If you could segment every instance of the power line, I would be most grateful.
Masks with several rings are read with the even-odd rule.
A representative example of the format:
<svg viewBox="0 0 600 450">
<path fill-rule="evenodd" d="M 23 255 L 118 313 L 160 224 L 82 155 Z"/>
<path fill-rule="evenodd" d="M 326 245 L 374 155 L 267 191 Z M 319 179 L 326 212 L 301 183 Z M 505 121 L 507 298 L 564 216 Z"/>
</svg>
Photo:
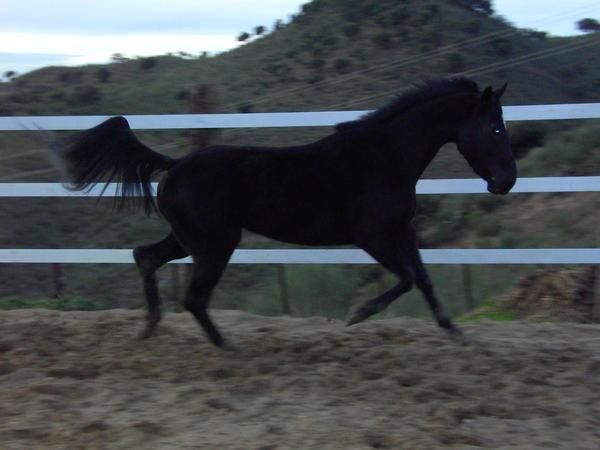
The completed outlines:
<svg viewBox="0 0 600 450">
<path fill-rule="evenodd" d="M 473 76 L 496 71 L 508 66 L 522 65 L 536 60 L 565 53 L 571 51 L 589 46 L 600 41 L 600 39 L 593 35 L 585 41 L 578 41 L 565 44 L 549 49 L 539 51 L 494 63 L 479 67 L 466 71 L 453 74 L 455 76 Z M 319 110 L 330 110 L 342 108 L 369 100 L 386 96 L 399 91 L 395 89 L 371 95 L 328 106 Z"/>
<path fill-rule="evenodd" d="M 255 98 L 249 100 L 255 105 L 279 98 L 308 89 L 335 85 L 352 79 L 359 75 L 378 71 L 394 67 L 399 68 L 407 66 L 431 57 L 440 56 L 456 50 L 468 48 L 489 42 L 499 38 L 509 36 L 523 31 L 512 27 L 507 29 L 494 32 L 475 38 L 444 46 L 428 52 L 406 57 L 402 57 L 398 59 L 386 59 L 386 61 L 367 68 L 353 71 L 347 74 L 335 76 L 310 85 L 299 86 L 268 94 L 264 96 Z M 596 4 L 592 3 L 570 11 L 566 14 L 562 12 L 540 19 L 539 24 L 546 24 L 587 11 Z M 236 105 L 230 104 L 225 107 L 230 109 Z"/>
</svg>

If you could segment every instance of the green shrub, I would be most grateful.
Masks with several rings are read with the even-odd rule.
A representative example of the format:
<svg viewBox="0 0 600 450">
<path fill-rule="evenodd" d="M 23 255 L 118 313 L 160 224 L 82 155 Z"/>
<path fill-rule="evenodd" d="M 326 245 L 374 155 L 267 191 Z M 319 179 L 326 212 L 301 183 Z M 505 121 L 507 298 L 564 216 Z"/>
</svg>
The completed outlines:
<svg viewBox="0 0 600 450">
<path fill-rule="evenodd" d="M 325 79 L 323 75 L 320 73 L 318 72 L 313 74 L 305 81 L 310 84 L 315 84 L 320 82 L 324 80 Z"/>
<path fill-rule="evenodd" d="M 511 41 L 505 38 L 497 38 L 491 41 L 492 48 L 493 48 L 498 56 L 505 57 L 510 56 L 512 52 L 512 45 Z"/>
<path fill-rule="evenodd" d="M 320 58 L 313 58 L 308 64 L 310 68 L 311 68 L 315 70 L 320 70 L 324 68 L 326 63 L 324 59 Z"/>
<path fill-rule="evenodd" d="M 394 11 L 390 16 L 390 20 L 392 25 L 397 26 L 401 25 L 410 17 L 410 13 L 407 7 Z"/>
<path fill-rule="evenodd" d="M 530 176 L 573 175 L 581 176 L 597 174 L 597 167 L 600 167 L 600 125 L 593 123 L 573 130 L 569 130 L 546 138 L 547 143 L 544 147 L 538 148 L 532 151 L 521 161 L 519 166 L 521 174 Z"/>
<path fill-rule="evenodd" d="M 67 84 L 77 84 L 83 81 L 84 73 L 80 71 L 76 70 L 70 70 L 68 71 L 63 71 L 59 73 L 57 77 L 57 81 Z"/>
<path fill-rule="evenodd" d="M 238 111 L 241 113 L 251 113 L 254 106 L 253 104 L 248 103 L 244 103 L 238 106 Z"/>
<path fill-rule="evenodd" d="M 91 104 L 95 104 L 99 102 L 101 98 L 101 93 L 96 87 L 89 85 L 84 86 L 78 86 L 69 98 L 69 103 L 72 105 L 76 105 L 83 106 Z"/>
<path fill-rule="evenodd" d="M 70 311 L 89 311 L 102 310 L 108 308 L 104 302 L 96 300 L 92 300 L 80 297 L 63 297 L 54 299 L 50 298 L 35 299 L 15 297 L 0 298 L 0 310 L 25 309 L 30 309 L 37 308 Z"/>
<path fill-rule="evenodd" d="M 495 236 L 501 231 L 501 227 L 496 216 L 485 212 L 477 208 L 471 208 L 467 214 L 466 219 L 468 226 L 478 233 L 477 234 L 483 237 L 491 237 Z"/>
<path fill-rule="evenodd" d="M 481 30 L 481 22 L 478 20 L 470 20 L 464 25 L 464 29 L 469 35 L 473 36 L 477 36 L 480 34 Z"/>
<path fill-rule="evenodd" d="M 546 133 L 546 129 L 544 125 L 538 122 L 529 122 L 529 121 L 511 125 L 509 130 L 511 146 L 514 154 L 516 158 L 523 158 L 531 149 L 542 146 Z"/>
<path fill-rule="evenodd" d="M 157 65 L 157 61 L 156 58 L 150 57 L 145 57 L 147 58 L 142 58 L 140 61 L 140 68 L 144 70 L 148 70 L 153 68 Z"/>
<path fill-rule="evenodd" d="M 446 71 L 451 73 L 458 72 L 464 70 L 466 61 L 464 56 L 459 52 L 452 52 L 446 56 Z"/>
<path fill-rule="evenodd" d="M 329 47 L 334 47 L 338 44 L 338 39 L 334 34 L 330 34 L 326 32 L 324 32 L 321 41 L 322 45 Z"/>
<path fill-rule="evenodd" d="M 351 23 L 353 24 L 348 24 L 343 26 L 341 30 L 344 35 L 348 37 L 353 37 L 358 35 L 361 31 L 361 27 L 357 24 Z"/>
<path fill-rule="evenodd" d="M 381 49 L 388 50 L 392 48 L 392 38 L 390 34 L 385 32 L 380 32 L 373 37 L 373 42 Z"/>
<path fill-rule="evenodd" d="M 96 71 L 95 76 L 97 80 L 101 83 L 105 83 L 109 82 L 110 79 L 112 74 L 110 70 L 106 68 L 101 68 Z"/>
<path fill-rule="evenodd" d="M 334 60 L 334 68 L 337 74 L 344 74 L 350 71 L 352 65 L 350 61 L 347 59 L 341 58 Z"/>
<path fill-rule="evenodd" d="M 298 266 L 290 266 L 287 272 L 287 280 L 289 288 L 289 294 L 292 310 L 295 314 L 303 316 L 320 314 L 325 316 L 341 318 L 345 317 L 351 304 L 356 285 L 356 280 L 351 270 L 341 266 L 321 265 L 300 265 Z"/>
</svg>

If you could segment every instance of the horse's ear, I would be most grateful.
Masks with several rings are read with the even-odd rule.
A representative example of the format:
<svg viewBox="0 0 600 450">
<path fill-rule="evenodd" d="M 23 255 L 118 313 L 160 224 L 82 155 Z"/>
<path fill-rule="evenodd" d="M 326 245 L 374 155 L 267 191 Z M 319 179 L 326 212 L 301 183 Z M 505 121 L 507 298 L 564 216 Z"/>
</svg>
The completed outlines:
<svg viewBox="0 0 600 450">
<path fill-rule="evenodd" d="M 486 87 L 481 96 L 481 97 L 480 101 L 483 103 L 487 102 L 491 100 L 493 91 L 491 86 L 487 86 L 489 87 Z"/>
<path fill-rule="evenodd" d="M 491 86 L 487 86 L 481 95 L 477 109 L 478 112 L 483 113 L 487 111 L 491 108 L 492 104 L 492 98 L 494 94 Z"/>
<path fill-rule="evenodd" d="M 504 93 L 507 87 L 507 83 L 505 83 L 499 90 L 494 93 L 497 99 L 500 99 Z"/>
</svg>

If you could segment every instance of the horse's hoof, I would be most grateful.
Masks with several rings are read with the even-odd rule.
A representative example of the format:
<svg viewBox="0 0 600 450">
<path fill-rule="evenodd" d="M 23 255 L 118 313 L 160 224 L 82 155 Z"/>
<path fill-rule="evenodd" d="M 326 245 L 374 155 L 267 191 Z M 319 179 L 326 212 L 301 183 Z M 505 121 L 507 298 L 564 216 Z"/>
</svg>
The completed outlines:
<svg viewBox="0 0 600 450">
<path fill-rule="evenodd" d="M 459 328 L 453 328 L 449 330 L 448 331 L 450 336 L 453 342 L 454 342 L 459 345 L 464 346 L 465 346 L 469 345 L 469 341 Z"/>
<path fill-rule="evenodd" d="M 361 308 L 355 311 L 350 319 L 346 324 L 346 326 L 351 326 L 353 325 L 361 322 L 368 318 L 371 314 L 368 313 L 365 309 Z"/>
<path fill-rule="evenodd" d="M 141 331 L 138 335 L 138 340 L 145 340 L 153 336 L 156 332 L 156 326 L 152 326 L 146 325 Z"/>
<path fill-rule="evenodd" d="M 240 352 L 240 348 L 238 347 L 234 344 L 229 341 L 225 340 L 224 340 L 219 347 L 223 350 L 229 352 L 237 353 Z"/>
</svg>

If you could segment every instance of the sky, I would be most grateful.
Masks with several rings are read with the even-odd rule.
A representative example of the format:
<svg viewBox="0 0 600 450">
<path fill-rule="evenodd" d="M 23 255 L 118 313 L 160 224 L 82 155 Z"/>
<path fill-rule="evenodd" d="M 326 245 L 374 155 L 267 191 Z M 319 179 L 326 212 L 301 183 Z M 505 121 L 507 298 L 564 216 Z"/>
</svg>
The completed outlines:
<svg viewBox="0 0 600 450">
<path fill-rule="evenodd" d="M 305 0 L 220 0 L 216 1 L 196 0 L 105 0 L 98 2 L 88 2 L 80 0 L 0 0 L 0 78 L 9 70 L 20 74 L 48 65 L 78 65 L 108 62 L 113 54 L 118 53 L 131 57 L 183 52 L 196 56 L 205 51 L 214 54 L 239 46 L 236 37 L 243 31 L 251 32 L 256 25 L 263 25 L 270 29 L 276 20 L 289 21 L 289 16 L 298 12 Z M 495 12 L 519 27 L 541 30 L 556 36 L 578 34 L 574 23 L 581 18 L 589 17 L 600 20 L 600 0 L 494 0 L 493 4 Z"/>
</svg>

